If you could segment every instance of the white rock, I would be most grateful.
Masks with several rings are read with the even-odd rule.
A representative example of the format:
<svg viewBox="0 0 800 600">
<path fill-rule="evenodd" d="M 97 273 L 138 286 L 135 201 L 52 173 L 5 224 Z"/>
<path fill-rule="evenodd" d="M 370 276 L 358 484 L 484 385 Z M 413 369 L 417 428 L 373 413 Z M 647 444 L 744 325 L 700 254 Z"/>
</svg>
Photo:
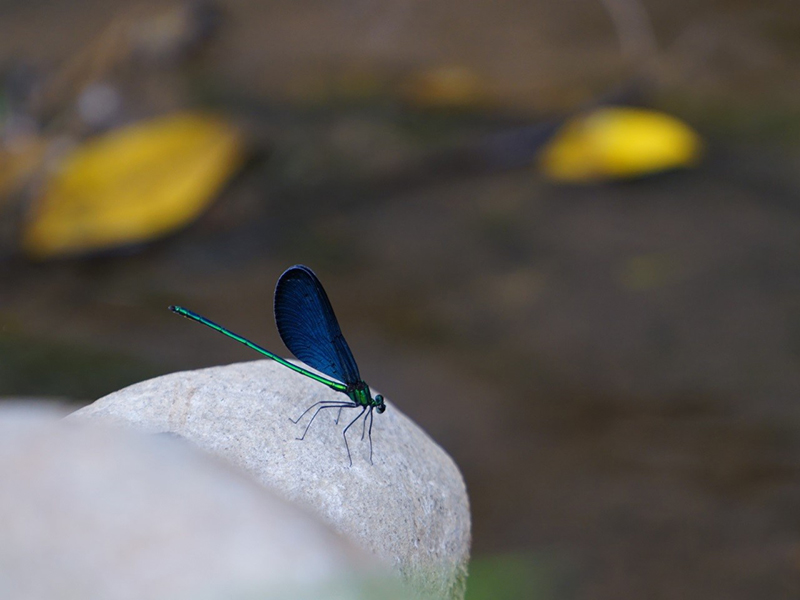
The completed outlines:
<svg viewBox="0 0 800 600">
<path fill-rule="evenodd" d="M 469 506 L 463 479 L 450 457 L 392 404 L 383 415 L 375 414 L 372 436 L 374 448 L 373 465 L 369 463 L 369 444 L 360 440 L 361 422 L 357 423 L 347 432 L 354 465 L 350 468 L 341 432 L 358 412 L 346 408 L 339 426 L 333 423 L 337 409 L 325 410 L 318 416 L 303 442 L 298 440 L 310 415 L 296 425 L 289 420 L 319 400 L 341 400 L 345 396 L 275 363 L 267 360 L 168 375 L 136 384 L 105 397 L 73 414 L 70 419 L 93 419 L 130 424 L 149 432 L 174 432 L 251 473 L 261 483 L 318 514 L 335 529 L 394 566 L 416 590 L 433 598 L 463 598 L 470 541 Z"/>
<path fill-rule="evenodd" d="M 231 467 L 181 440 L 60 419 L 57 411 L 0 406 L 0 598 L 7 600 L 208 600 L 325 598 L 368 598 L 390 593 L 384 588 L 370 590 L 363 578 L 382 573 L 376 560 L 307 513 L 286 503 Z"/>
</svg>

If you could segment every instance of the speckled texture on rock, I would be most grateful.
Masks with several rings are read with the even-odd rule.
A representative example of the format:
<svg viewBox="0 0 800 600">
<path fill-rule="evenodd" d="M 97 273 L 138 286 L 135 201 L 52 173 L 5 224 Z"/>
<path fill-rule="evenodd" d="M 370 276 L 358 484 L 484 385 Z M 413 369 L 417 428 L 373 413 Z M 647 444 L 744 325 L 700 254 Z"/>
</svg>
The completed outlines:
<svg viewBox="0 0 800 600">
<path fill-rule="evenodd" d="M 59 412 L 24 406 L 1 406 L 0 413 L 0 598 L 7 600 L 232 600 L 259 597 L 267 600 L 309 598 L 364 599 L 372 597 L 359 579 L 381 571 L 378 561 L 310 515 L 264 489 L 242 473 L 184 441 L 62 419 Z"/>
<path fill-rule="evenodd" d="M 360 440 L 360 422 L 347 432 L 354 464 L 349 468 L 341 429 L 357 414 L 352 408 L 344 411 L 340 425 L 334 425 L 335 409 L 320 413 L 304 441 L 298 441 L 309 415 L 298 425 L 291 423 L 307 406 L 324 399 L 342 399 L 342 395 L 270 361 L 265 360 L 167 375 L 140 383 L 109 395 L 71 415 L 69 419 L 99 419 L 131 424 L 148 432 L 173 431 L 253 474 L 258 481 L 317 513 L 334 528 L 394 566 L 415 589 L 434 598 L 463 599 L 470 542 L 470 514 L 464 482 L 453 460 L 424 432 L 388 402 L 385 414 L 375 415 L 373 431 L 374 465 L 370 465 L 368 443 Z"/>
</svg>

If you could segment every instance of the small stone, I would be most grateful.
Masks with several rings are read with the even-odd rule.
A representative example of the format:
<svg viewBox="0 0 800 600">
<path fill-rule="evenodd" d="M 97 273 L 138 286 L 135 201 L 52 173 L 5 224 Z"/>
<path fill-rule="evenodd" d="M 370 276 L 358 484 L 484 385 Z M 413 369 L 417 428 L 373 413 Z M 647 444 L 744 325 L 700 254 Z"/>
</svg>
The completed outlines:
<svg viewBox="0 0 800 600">
<path fill-rule="evenodd" d="M 361 409 L 344 409 L 338 425 L 333 422 L 339 409 L 323 409 L 302 441 L 298 441 L 313 411 L 297 424 L 290 422 L 316 401 L 345 399 L 343 395 L 267 359 L 169 375 L 136 384 L 105 397 L 69 416 L 71 420 L 98 420 L 131 425 L 148 432 L 175 432 L 213 454 L 223 457 L 253 475 L 260 483 L 319 515 L 328 525 L 393 566 L 416 591 L 432 598 L 463 599 L 470 542 L 469 504 L 462 476 L 451 458 L 417 426 L 388 402 L 385 414 L 375 414 L 372 432 L 374 465 L 369 462 L 369 444 L 359 420 L 347 433 L 353 465 L 349 464 L 342 436 L 343 429 Z"/>
<path fill-rule="evenodd" d="M 9 600 L 177 600 L 203 598 L 211 600 L 331 598 L 401 597 L 379 577 L 386 574 L 376 560 L 309 514 L 272 494 L 221 460 L 215 459 L 184 441 L 73 420 L 63 421 L 59 411 L 20 405 L 0 406 L 0 599 Z"/>
</svg>

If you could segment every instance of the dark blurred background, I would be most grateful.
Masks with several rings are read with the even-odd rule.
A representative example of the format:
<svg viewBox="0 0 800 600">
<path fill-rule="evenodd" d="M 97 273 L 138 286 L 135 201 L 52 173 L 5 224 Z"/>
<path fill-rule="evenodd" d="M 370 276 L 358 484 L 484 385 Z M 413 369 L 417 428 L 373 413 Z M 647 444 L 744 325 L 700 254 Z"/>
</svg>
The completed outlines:
<svg viewBox="0 0 800 600">
<path fill-rule="evenodd" d="M 470 598 L 620 599 L 729 599 L 800 598 L 800 15 L 795 2 L 622 0 L 496 2 L 234 1 L 192 5 L 85 0 L 1 0 L 0 57 L 8 116 L 47 140 L 47 156 L 118 127 L 193 107 L 223 115 L 242 133 L 248 156 L 195 221 L 153 242 L 36 260 L 18 250 L 19 230 L 47 175 L 47 167 L 9 195 L 0 215 L 3 255 L 0 265 L 0 397 L 56 398 L 78 406 L 141 379 L 175 371 L 259 358 L 250 351 L 167 312 L 169 303 L 183 304 L 280 353 L 285 352 L 272 321 L 272 291 L 280 272 L 296 262 L 310 265 L 323 281 L 365 378 L 452 454 L 464 474 L 472 503 L 475 560 Z M 535 165 L 540 145 L 575 114 L 607 102 L 656 108 L 689 124 L 704 140 L 701 161 L 663 173 L 576 183 L 555 181 Z M 101 119 L 84 108 L 99 96 Z M 380 453 L 379 418 L 374 443 Z"/>
</svg>

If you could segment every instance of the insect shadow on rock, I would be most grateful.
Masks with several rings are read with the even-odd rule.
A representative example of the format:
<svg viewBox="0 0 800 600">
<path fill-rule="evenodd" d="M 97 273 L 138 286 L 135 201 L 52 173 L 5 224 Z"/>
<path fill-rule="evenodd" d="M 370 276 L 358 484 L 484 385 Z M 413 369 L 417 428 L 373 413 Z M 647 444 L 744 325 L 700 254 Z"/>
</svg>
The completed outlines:
<svg viewBox="0 0 800 600">
<path fill-rule="evenodd" d="M 325 400 L 314 403 L 295 419 L 290 419 L 295 425 L 310 412 L 314 411 L 299 440 L 303 440 L 316 417 L 323 409 L 338 408 L 339 412 L 335 421 L 338 425 L 343 408 L 361 409 L 359 413 L 342 431 L 350 467 L 352 460 L 346 433 L 358 420 L 363 418 L 361 439 L 368 436 L 370 452 L 370 465 L 373 457 L 372 438 L 373 412 L 383 413 L 386 408 L 383 396 L 378 394 L 373 398 L 369 387 L 361 378 L 357 364 L 343 335 L 326 292 L 311 269 L 302 265 L 294 265 L 281 274 L 276 286 L 274 301 L 274 314 L 279 334 L 285 345 L 297 359 L 328 377 L 294 364 L 235 333 L 188 309 L 174 305 L 169 307 L 171 311 L 207 326 L 241 343 L 286 367 L 346 395 L 348 400 Z"/>
</svg>

